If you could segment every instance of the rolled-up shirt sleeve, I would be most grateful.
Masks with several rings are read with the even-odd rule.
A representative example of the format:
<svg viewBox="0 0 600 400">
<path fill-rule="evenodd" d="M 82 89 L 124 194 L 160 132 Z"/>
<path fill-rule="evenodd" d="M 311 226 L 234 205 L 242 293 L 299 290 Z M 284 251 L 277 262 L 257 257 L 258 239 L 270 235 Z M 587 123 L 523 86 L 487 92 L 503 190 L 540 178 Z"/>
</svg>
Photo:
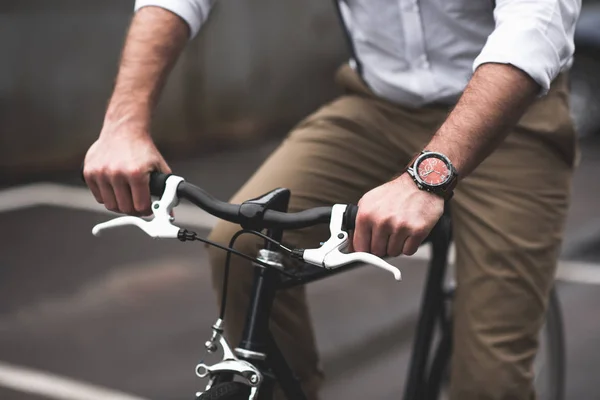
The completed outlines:
<svg viewBox="0 0 600 400">
<path fill-rule="evenodd" d="M 497 63 L 510 64 L 524 71 L 542 87 L 540 95 L 546 94 L 554 78 L 571 63 L 574 51 L 574 35 L 575 27 L 581 8 L 581 0 L 497 0 L 494 12 L 495 26 L 479 56 L 474 61 L 473 70 L 485 63 Z"/>
<path fill-rule="evenodd" d="M 134 8 L 135 11 L 147 6 L 154 6 L 163 8 L 172 12 L 179 16 L 189 25 L 190 31 L 190 38 L 193 38 L 199 31 L 202 25 L 207 19 L 213 4 L 216 0 L 136 0 Z"/>
</svg>

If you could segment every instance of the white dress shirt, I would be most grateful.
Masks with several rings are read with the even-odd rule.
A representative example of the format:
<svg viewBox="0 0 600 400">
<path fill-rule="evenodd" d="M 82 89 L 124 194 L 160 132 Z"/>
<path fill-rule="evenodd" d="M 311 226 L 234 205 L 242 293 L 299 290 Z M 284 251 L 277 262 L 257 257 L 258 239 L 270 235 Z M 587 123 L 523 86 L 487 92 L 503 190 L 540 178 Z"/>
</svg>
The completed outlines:
<svg viewBox="0 0 600 400">
<path fill-rule="evenodd" d="M 418 106 L 430 103 L 454 103 L 461 94 L 475 69 L 483 63 L 498 63 L 511 64 L 531 76 L 541 87 L 540 95 L 546 94 L 552 80 L 562 71 L 571 67 L 574 50 L 574 31 L 581 7 L 581 0 L 343 0 L 339 0 L 340 11 L 353 51 L 352 65 L 359 70 L 364 80 L 375 93 L 391 101 L 411 106 Z M 136 0 L 135 10 L 148 6 L 159 6 L 175 13 L 188 23 L 192 37 L 197 34 L 216 0 Z"/>
</svg>

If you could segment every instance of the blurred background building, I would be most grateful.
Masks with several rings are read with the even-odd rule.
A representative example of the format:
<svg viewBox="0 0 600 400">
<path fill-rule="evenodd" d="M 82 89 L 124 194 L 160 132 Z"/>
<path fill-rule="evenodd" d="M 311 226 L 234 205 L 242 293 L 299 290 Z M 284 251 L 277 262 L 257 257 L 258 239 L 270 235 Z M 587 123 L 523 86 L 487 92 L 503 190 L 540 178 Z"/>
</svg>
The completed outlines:
<svg viewBox="0 0 600 400">
<path fill-rule="evenodd" d="M 280 135 L 296 120 L 336 93 L 332 78 L 334 69 L 346 58 L 343 36 L 330 1 L 256 0 L 228 0 L 217 3 L 201 35 L 189 44 L 171 76 L 159 106 L 153 133 L 162 150 L 177 157 L 209 151 L 216 147 L 247 142 L 271 135 Z M 33 174 L 76 168 L 86 151 L 100 131 L 105 107 L 111 92 L 125 32 L 133 10 L 133 1 L 109 0 L 3 0 L 0 5 L 0 170 L 3 178 L 12 180 Z"/>
</svg>

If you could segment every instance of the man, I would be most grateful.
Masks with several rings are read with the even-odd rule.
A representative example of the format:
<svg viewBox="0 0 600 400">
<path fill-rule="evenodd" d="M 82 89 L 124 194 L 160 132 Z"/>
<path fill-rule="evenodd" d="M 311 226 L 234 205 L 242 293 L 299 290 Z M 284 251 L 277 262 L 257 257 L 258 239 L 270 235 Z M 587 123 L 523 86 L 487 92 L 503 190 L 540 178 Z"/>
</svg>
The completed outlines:
<svg viewBox="0 0 600 400">
<path fill-rule="evenodd" d="M 565 72 L 572 63 L 574 27 L 581 7 L 579 0 L 420 0 L 347 0 L 338 4 L 354 55 L 350 65 L 341 68 L 336 78 L 347 93 L 303 120 L 231 201 L 240 202 L 281 186 L 292 189 L 291 211 L 327 204 L 359 202 L 359 213 L 353 239 L 353 249 L 383 256 L 412 255 L 442 214 L 444 202 L 450 198 L 455 234 L 457 283 L 451 387 L 451 399 L 533 399 L 532 363 L 556 264 L 569 198 L 570 181 L 576 158 L 576 139 L 569 116 L 568 97 Z M 100 136 L 87 153 L 84 173 L 93 195 L 109 209 L 131 214 L 149 213 L 148 172 L 154 168 L 169 173 L 169 167 L 156 149 L 149 134 L 150 118 L 167 74 L 188 39 L 196 35 L 209 13 L 211 0 L 139 0 L 124 49 L 117 81 Z M 280 293 L 273 308 L 272 326 L 275 336 L 311 399 L 317 399 L 322 378 L 303 287 Z M 241 333 L 251 282 L 251 269 L 246 261 L 237 258 L 232 266 L 226 330 L 235 342 Z M 300 247 L 314 247 L 321 235 L 314 229 L 291 233 L 284 239 Z M 224 252 L 211 253 L 215 289 L 220 290 Z M 210 236 L 215 240 L 226 243 L 236 228 L 221 222 Z M 240 250 L 255 252 L 257 242 L 249 238 L 239 241 Z M 408 162 L 421 154 L 414 172 L 404 172 Z"/>
</svg>

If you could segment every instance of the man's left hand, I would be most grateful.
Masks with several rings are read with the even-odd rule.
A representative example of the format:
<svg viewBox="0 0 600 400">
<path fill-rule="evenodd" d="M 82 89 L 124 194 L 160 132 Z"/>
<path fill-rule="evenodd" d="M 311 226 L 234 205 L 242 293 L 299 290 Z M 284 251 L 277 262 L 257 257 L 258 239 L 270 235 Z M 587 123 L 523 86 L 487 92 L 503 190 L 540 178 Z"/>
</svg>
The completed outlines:
<svg viewBox="0 0 600 400">
<path fill-rule="evenodd" d="M 404 173 L 399 177 L 366 193 L 358 203 L 359 209 L 352 243 L 354 251 L 369 252 L 380 257 L 389 256 L 397 256 L 401 254 L 410 255 L 414 254 L 443 214 L 444 206 L 444 199 L 438 195 L 419 189 L 408 174 Z"/>
</svg>

